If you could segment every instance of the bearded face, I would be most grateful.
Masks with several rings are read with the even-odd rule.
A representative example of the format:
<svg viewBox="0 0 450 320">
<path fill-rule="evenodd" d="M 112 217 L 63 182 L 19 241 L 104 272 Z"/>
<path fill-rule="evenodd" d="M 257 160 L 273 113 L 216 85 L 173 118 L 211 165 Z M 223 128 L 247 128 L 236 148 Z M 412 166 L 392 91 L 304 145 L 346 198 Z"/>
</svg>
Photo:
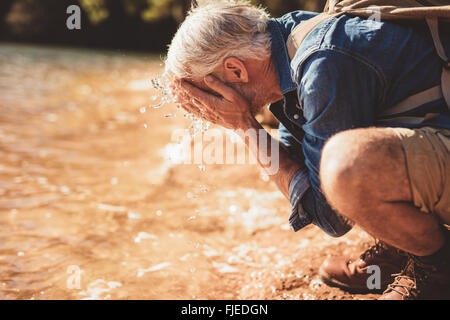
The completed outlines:
<svg viewBox="0 0 450 320">
<path fill-rule="evenodd" d="M 256 115 L 264 106 L 268 104 L 268 96 L 266 98 L 264 88 L 260 84 L 256 83 L 247 83 L 231 83 L 228 85 L 241 94 L 250 103 L 251 107 L 251 111 L 252 115 Z"/>
</svg>

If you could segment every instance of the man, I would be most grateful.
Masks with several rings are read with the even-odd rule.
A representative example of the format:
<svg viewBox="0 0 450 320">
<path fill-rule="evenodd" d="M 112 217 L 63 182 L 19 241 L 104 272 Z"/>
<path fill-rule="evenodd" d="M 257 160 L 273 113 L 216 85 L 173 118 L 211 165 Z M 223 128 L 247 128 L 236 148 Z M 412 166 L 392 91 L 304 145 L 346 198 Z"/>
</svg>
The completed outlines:
<svg viewBox="0 0 450 320">
<path fill-rule="evenodd" d="M 373 21 L 344 15 L 327 20 L 315 27 L 290 59 L 286 45 L 289 34 L 297 25 L 314 17 L 315 13 L 296 11 L 277 19 L 270 19 L 264 10 L 242 1 L 212 1 L 193 8 L 173 39 L 166 62 L 166 72 L 176 79 L 173 86 L 184 108 L 190 112 L 225 127 L 241 132 L 262 128 L 255 118 L 255 113 L 268 103 L 272 112 L 280 121 L 280 140 L 285 146 L 280 150 L 279 170 L 270 177 L 290 200 L 293 209 L 288 221 L 296 232 L 312 222 L 334 238 L 344 235 L 355 223 L 380 241 L 354 261 L 340 257 L 327 259 L 319 272 L 326 283 L 350 289 L 367 290 L 367 267 L 374 264 L 380 267 L 384 287 L 389 284 L 381 299 L 414 299 L 427 298 L 447 288 L 450 283 L 450 236 L 443 223 L 450 224 L 450 114 L 441 92 L 436 90 L 440 84 L 442 64 L 434 49 L 433 42 L 426 27 Z M 423 91 L 435 98 L 393 116 L 388 111 L 410 96 Z M 446 45 L 450 44 L 449 28 L 441 28 L 441 40 Z M 257 144 L 245 140 L 246 144 L 258 155 Z M 267 159 L 259 159 L 262 166 L 267 167 Z M 391 273 L 400 273 L 394 280 Z"/>
</svg>

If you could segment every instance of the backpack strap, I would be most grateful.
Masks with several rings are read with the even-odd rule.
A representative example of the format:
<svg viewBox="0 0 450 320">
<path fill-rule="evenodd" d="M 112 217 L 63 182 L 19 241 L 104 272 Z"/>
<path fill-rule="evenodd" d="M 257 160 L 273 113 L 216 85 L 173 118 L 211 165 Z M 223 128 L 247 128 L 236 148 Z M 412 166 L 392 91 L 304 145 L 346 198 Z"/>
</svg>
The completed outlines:
<svg viewBox="0 0 450 320">
<path fill-rule="evenodd" d="M 396 114 L 400 114 L 416 108 L 426 103 L 437 100 L 441 99 L 443 97 L 442 93 L 441 86 L 436 86 L 408 97 L 389 109 L 382 112 L 380 116 L 384 117 L 388 116 L 392 116 Z"/>
<path fill-rule="evenodd" d="M 445 100 L 450 110 L 450 68 L 445 68 L 444 66 L 441 79 L 441 83 L 442 93 Z"/>
<path fill-rule="evenodd" d="M 439 34 L 438 22 L 438 18 L 434 17 L 428 17 L 430 18 L 426 18 L 426 21 L 430 30 L 435 47 L 437 53 L 444 63 L 447 68 L 450 68 L 450 63 L 448 58 L 443 47 Z"/>
<path fill-rule="evenodd" d="M 430 30 L 436 51 L 441 60 L 442 60 L 443 66 L 441 77 L 441 85 L 434 87 L 413 95 L 407 98 L 396 105 L 383 112 L 380 116 L 391 116 L 412 110 L 426 103 L 434 101 L 443 98 L 450 110 L 450 63 L 443 46 L 439 35 L 438 18 L 434 17 L 425 18 Z M 421 123 L 431 118 L 427 116 L 423 118 L 415 117 L 405 117 L 390 119 L 379 120 L 378 122 L 389 121 L 395 120 L 396 121 L 402 120 L 406 123 Z"/>
<path fill-rule="evenodd" d="M 323 22 L 334 17 L 341 15 L 342 13 L 329 14 L 325 13 L 321 13 L 310 19 L 304 21 L 295 27 L 289 36 L 286 44 L 290 60 L 294 60 L 293 59 L 296 53 L 302 43 L 309 33 L 317 26 Z"/>
<path fill-rule="evenodd" d="M 450 61 L 446 54 L 444 49 L 439 35 L 438 20 L 435 16 L 434 18 L 427 18 L 426 20 L 429 27 L 436 50 L 443 63 L 443 69 L 441 78 L 441 82 L 442 94 L 450 110 Z"/>
</svg>

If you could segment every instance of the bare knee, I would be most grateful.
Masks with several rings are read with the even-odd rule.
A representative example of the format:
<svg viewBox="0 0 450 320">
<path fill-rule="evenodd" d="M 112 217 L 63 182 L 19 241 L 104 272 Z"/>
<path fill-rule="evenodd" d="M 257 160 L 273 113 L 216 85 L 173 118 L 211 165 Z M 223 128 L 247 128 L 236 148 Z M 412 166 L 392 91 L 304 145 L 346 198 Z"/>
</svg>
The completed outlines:
<svg viewBox="0 0 450 320">
<path fill-rule="evenodd" d="M 351 219 L 355 213 L 360 214 L 363 210 L 354 210 L 378 201 L 407 201 L 410 196 L 409 184 L 403 150 L 400 141 L 390 129 L 374 129 L 359 129 L 342 132 L 331 138 L 324 147 L 321 161 L 320 174 L 322 189 L 330 204 L 342 214 Z"/>
<path fill-rule="evenodd" d="M 347 203 L 354 200 L 350 195 L 350 188 L 355 189 L 353 185 L 358 182 L 354 179 L 358 177 L 357 169 L 355 166 L 356 151 L 353 141 L 355 136 L 346 132 L 341 132 L 330 139 L 323 148 L 320 167 L 320 178 L 323 192 L 331 205 L 337 209 L 343 209 L 340 203 Z"/>
</svg>

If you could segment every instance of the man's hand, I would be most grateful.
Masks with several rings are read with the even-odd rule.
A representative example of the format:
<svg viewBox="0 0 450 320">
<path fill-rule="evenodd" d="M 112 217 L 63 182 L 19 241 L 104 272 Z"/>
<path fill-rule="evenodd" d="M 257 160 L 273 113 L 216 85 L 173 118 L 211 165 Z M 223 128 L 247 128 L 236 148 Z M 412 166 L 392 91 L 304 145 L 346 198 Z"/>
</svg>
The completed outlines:
<svg viewBox="0 0 450 320">
<path fill-rule="evenodd" d="M 205 91 L 185 80 L 177 80 L 176 84 L 181 90 L 181 94 L 179 94 L 179 102 L 186 111 L 206 120 L 232 130 L 245 129 L 254 126 L 256 121 L 251 112 L 251 107 L 248 101 L 234 89 L 228 86 L 214 76 L 210 75 L 204 79 L 207 86 L 213 91 L 220 95 L 220 97 Z"/>
</svg>

